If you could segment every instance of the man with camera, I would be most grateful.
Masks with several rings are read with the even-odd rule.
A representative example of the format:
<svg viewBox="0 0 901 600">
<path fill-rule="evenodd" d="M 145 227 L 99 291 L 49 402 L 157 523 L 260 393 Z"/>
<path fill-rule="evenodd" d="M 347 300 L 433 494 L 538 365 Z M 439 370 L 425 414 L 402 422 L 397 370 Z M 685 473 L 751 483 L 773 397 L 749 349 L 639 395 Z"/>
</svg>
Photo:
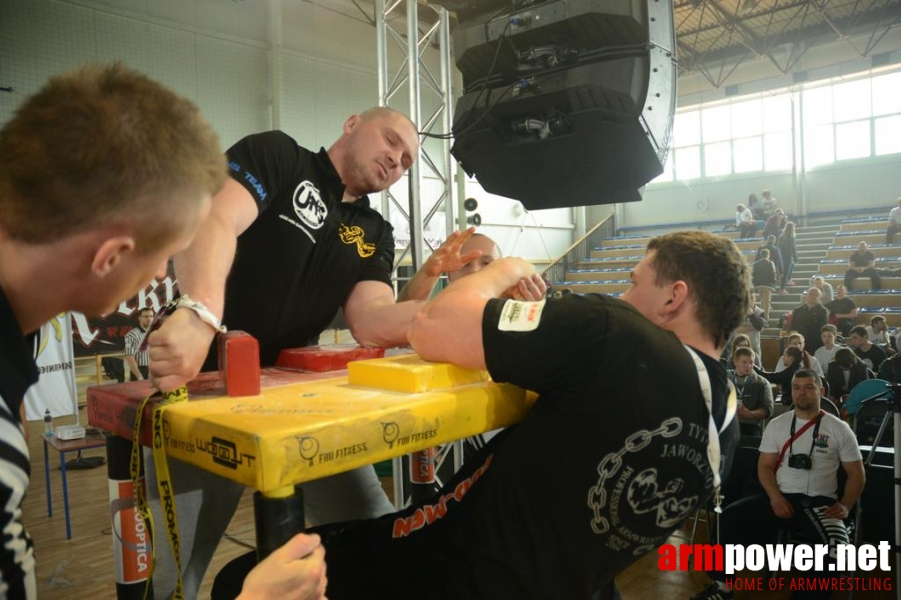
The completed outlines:
<svg viewBox="0 0 901 600">
<path fill-rule="evenodd" d="M 761 442 L 758 466 L 758 478 L 765 492 L 730 504 L 722 515 L 720 544 L 776 544 L 780 529 L 789 529 L 802 535 L 806 544 L 828 544 L 829 552 L 822 572 L 811 572 L 812 576 L 833 577 L 838 575 L 828 567 L 835 562 L 837 544 L 850 542 L 844 521 L 863 491 L 865 478 L 863 462 L 855 436 L 847 424 L 819 408 L 823 388 L 821 378 L 811 370 L 799 369 L 792 379 L 793 410 L 773 419 L 766 428 Z M 735 597 L 725 587 L 725 572 L 709 572 L 713 583 L 691 599 L 721 600 Z M 831 590 L 799 592 L 798 598 L 830 598 Z M 847 475 L 843 492 L 839 498 L 838 471 L 839 463 Z"/>
</svg>

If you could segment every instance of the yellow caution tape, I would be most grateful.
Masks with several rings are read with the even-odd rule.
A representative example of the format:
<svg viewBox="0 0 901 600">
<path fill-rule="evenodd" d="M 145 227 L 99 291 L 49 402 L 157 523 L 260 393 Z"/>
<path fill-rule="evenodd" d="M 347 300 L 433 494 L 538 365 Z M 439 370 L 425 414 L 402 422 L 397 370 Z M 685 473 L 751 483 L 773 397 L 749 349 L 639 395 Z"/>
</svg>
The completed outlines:
<svg viewBox="0 0 901 600">
<path fill-rule="evenodd" d="M 152 450 L 157 476 L 157 485 L 162 509 L 166 523 L 167 535 L 175 562 L 177 578 L 173 599 L 178 600 L 184 599 L 180 554 L 180 538 L 177 520 L 174 487 L 170 479 L 162 423 L 164 410 L 170 405 L 188 401 L 187 390 L 184 386 L 174 391 L 163 393 L 163 399 L 154 410 L 152 427 L 153 431 Z M 155 564 L 155 554 L 157 546 L 156 533 L 144 490 L 139 478 L 142 453 L 140 441 L 141 422 L 144 409 L 150 395 L 140 403 L 135 417 L 130 464 L 130 473 L 134 488 L 135 500 L 139 513 L 151 532 L 152 536 L 150 568 L 143 596 L 146 600 Z"/>
</svg>

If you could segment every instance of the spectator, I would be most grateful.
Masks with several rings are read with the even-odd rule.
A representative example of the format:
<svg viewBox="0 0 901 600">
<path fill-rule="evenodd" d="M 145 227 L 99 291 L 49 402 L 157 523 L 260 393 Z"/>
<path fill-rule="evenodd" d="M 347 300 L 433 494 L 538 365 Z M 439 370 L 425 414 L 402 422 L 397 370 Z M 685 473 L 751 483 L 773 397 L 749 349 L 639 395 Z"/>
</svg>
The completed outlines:
<svg viewBox="0 0 901 600">
<path fill-rule="evenodd" d="M 770 235 L 774 235 L 778 239 L 788 222 L 788 216 L 779 208 L 775 213 L 766 220 L 763 230 L 762 235 L 765 238 Z"/>
<path fill-rule="evenodd" d="M 762 435 L 758 465 L 758 477 L 765 493 L 752 496 L 729 505 L 721 517 L 722 544 L 763 545 L 776 544 L 780 530 L 787 528 L 804 534 L 807 543 L 828 545 L 829 551 L 822 571 L 811 573 L 817 577 L 826 578 L 834 577 L 837 545 L 850 543 L 848 531 L 844 522 L 864 489 L 865 473 L 861 455 L 855 436 L 847 424 L 821 409 L 822 382 L 815 373 L 801 369 L 790 382 L 796 402 L 793 410 L 773 419 Z M 692 596 L 692 600 L 724 600 L 734 598 L 734 593 L 726 586 L 726 575 L 721 571 L 708 572 L 713 582 L 700 593 Z M 820 591 L 808 592 L 802 597 L 829 599 L 833 592 L 826 586 Z M 837 472 L 840 465 L 848 476 L 840 499 Z"/>
<path fill-rule="evenodd" d="M 733 349 L 740 337 L 744 337 L 748 339 L 748 345 L 755 353 L 756 364 L 760 365 L 760 338 L 761 332 L 767 325 L 768 319 L 766 314 L 762 308 L 756 304 L 756 295 L 753 295 L 749 311 L 745 319 L 735 331 L 736 335 L 733 344 Z"/>
<path fill-rule="evenodd" d="M 771 194 L 770 190 L 764 190 L 762 193 L 763 197 L 762 204 L 763 213 L 765 217 L 770 217 L 776 212 L 778 203 L 776 199 Z"/>
<path fill-rule="evenodd" d="M 736 347 L 733 352 L 732 359 L 733 369 L 729 371 L 729 375 L 736 389 L 739 403 L 737 415 L 739 415 L 741 435 L 761 436 L 763 432 L 764 420 L 770 417 L 773 411 L 774 405 L 771 385 L 767 380 L 754 372 L 755 356 L 753 351 L 746 347 Z"/>
<path fill-rule="evenodd" d="M 851 390 L 862 381 L 873 378 L 873 374 L 857 356 L 851 348 L 843 347 L 838 349 L 833 360 L 827 370 L 827 380 L 829 387 L 829 396 L 839 407 L 843 404 Z"/>
<path fill-rule="evenodd" d="M 870 342 L 880 347 L 888 353 L 893 352 L 890 341 L 890 337 L 888 333 L 887 323 L 885 317 L 881 315 L 873 315 L 870 320 L 870 325 L 866 326 L 867 336 Z"/>
<path fill-rule="evenodd" d="M 747 208 L 750 209 L 755 220 L 765 220 L 763 212 L 763 208 L 761 203 L 758 199 L 754 193 L 749 194 Z"/>
<path fill-rule="evenodd" d="M 812 286 L 821 290 L 821 301 L 824 305 L 834 300 L 834 287 L 821 276 L 815 276 L 812 280 Z"/>
<path fill-rule="evenodd" d="M 829 303 L 826 307 L 830 314 L 830 322 L 835 325 L 843 337 L 847 337 L 854 324 L 854 320 L 859 316 L 859 310 L 853 300 L 846 295 L 847 288 L 841 284 L 836 287 L 836 299 Z"/>
<path fill-rule="evenodd" d="M 803 335 L 797 332 L 793 332 L 788 337 L 786 341 L 786 347 L 794 347 L 802 352 L 804 363 L 815 372 L 822 377 L 824 377 L 824 371 L 820 362 L 813 356 L 805 350 L 805 339 Z M 777 362 L 774 368 L 774 372 L 779 372 L 784 370 L 788 366 L 785 361 L 783 355 Z"/>
<path fill-rule="evenodd" d="M 739 230 L 741 239 L 753 237 L 757 229 L 757 223 L 752 214 L 751 211 L 742 204 L 738 204 L 736 208 L 735 221 L 735 227 Z"/>
<path fill-rule="evenodd" d="M 148 369 L 150 358 L 148 349 L 140 350 L 141 345 L 153 320 L 155 312 L 153 308 L 142 308 L 138 314 L 138 327 L 133 328 L 125 335 L 124 344 L 125 361 L 129 368 L 130 374 L 130 380 L 144 380 L 149 376 Z"/>
<path fill-rule="evenodd" d="M 875 268 L 876 259 L 872 252 L 868 251 L 868 246 L 865 241 L 861 241 L 858 246 L 858 251 L 852 254 L 849 258 L 849 268 L 844 277 L 844 284 L 847 290 L 852 290 L 853 281 L 860 276 L 865 276 L 870 278 L 872 291 L 881 289 L 881 284 L 880 277 Z"/>
<path fill-rule="evenodd" d="M 785 365 L 784 369 L 779 371 L 768 372 L 755 367 L 755 371 L 771 383 L 778 385 L 781 391 L 781 396 L 780 400 L 783 405 L 792 406 L 792 393 L 791 380 L 797 370 L 802 369 L 811 369 L 809 356 L 797 347 L 791 346 L 785 348 L 782 361 Z"/>
<path fill-rule="evenodd" d="M 851 329 L 848 341 L 850 346 L 854 349 L 855 354 L 863 361 L 870 370 L 876 370 L 887 357 L 887 353 L 879 346 L 870 342 L 866 328 L 862 326 L 857 326 Z"/>
<path fill-rule="evenodd" d="M 764 244 L 757 251 L 755 258 L 755 262 L 760 259 L 762 250 L 766 248 L 769 252 L 769 257 L 775 266 L 778 274 L 782 273 L 784 266 L 781 251 L 776 243 L 776 237 L 770 234 L 766 239 Z"/>
<path fill-rule="evenodd" d="M 837 329 L 835 325 L 828 324 L 821 327 L 821 340 L 823 345 L 815 351 L 814 357 L 823 369 L 828 369 L 828 365 L 833 359 L 835 354 L 840 347 L 836 343 Z"/>
<path fill-rule="evenodd" d="M 883 361 L 879 367 L 877 376 L 878 378 L 891 383 L 901 384 L 901 352 L 898 352 Z"/>
<path fill-rule="evenodd" d="M 784 269 L 782 274 L 781 293 L 787 293 L 787 286 L 796 284 L 791 278 L 794 266 L 797 261 L 797 252 L 795 238 L 795 224 L 792 222 L 788 222 L 778 239 L 777 244 L 781 252 L 783 261 Z"/>
<path fill-rule="evenodd" d="M 898 231 L 901 231 L 901 197 L 899 197 L 897 201 L 898 205 L 890 211 L 889 218 L 889 222 L 886 234 L 886 244 L 889 245 L 893 244 L 894 236 Z"/>
<path fill-rule="evenodd" d="M 791 329 L 800 333 L 806 341 L 806 345 L 809 352 L 814 352 L 821 344 L 820 338 L 821 328 L 828 323 L 828 310 L 820 303 L 821 291 L 815 287 L 810 287 L 804 295 L 804 302 L 792 311 Z"/>
<path fill-rule="evenodd" d="M 752 282 L 755 288 L 763 286 L 773 288 L 776 283 L 776 266 L 770 258 L 770 253 L 768 249 L 763 248 L 758 252 L 759 258 L 755 262 L 752 268 Z"/>
</svg>

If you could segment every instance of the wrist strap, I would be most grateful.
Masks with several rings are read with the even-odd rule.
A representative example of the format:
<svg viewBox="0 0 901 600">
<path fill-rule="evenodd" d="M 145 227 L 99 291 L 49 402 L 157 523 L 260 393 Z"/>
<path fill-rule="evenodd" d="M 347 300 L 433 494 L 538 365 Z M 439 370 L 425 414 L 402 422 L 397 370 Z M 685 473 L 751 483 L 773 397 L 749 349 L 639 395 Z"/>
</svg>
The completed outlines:
<svg viewBox="0 0 901 600">
<path fill-rule="evenodd" d="M 176 308 L 186 308 L 191 310 L 196 313 L 203 322 L 209 325 L 218 332 L 224 333 L 228 330 L 222 325 L 218 317 L 203 304 L 190 298 L 187 294 L 182 294 L 179 298 L 174 301 Z"/>
</svg>

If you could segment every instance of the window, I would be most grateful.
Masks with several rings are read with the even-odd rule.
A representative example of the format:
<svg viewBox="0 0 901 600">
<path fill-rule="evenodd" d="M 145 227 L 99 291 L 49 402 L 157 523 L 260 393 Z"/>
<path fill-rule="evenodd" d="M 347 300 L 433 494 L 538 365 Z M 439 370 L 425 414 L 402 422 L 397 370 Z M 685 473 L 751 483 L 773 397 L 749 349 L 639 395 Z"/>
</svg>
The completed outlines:
<svg viewBox="0 0 901 600">
<path fill-rule="evenodd" d="M 751 137 L 746 139 L 735 140 L 733 148 L 734 158 L 734 172 L 739 173 L 758 171 L 763 170 L 763 154 L 762 141 L 761 137 Z"/>
<path fill-rule="evenodd" d="M 732 105 L 731 116 L 732 136 L 736 138 L 758 135 L 762 134 L 762 100 L 755 100 L 738 103 Z"/>
<path fill-rule="evenodd" d="M 893 116 L 876 119 L 874 124 L 875 136 L 875 154 L 878 156 L 901 152 L 901 115 Z"/>
<path fill-rule="evenodd" d="M 684 148 L 677 148 L 674 152 L 674 163 L 676 178 L 680 180 L 694 179 L 701 176 L 700 146 L 693 146 Z"/>
<path fill-rule="evenodd" d="M 833 86 L 833 114 L 835 123 L 871 117 L 871 100 L 870 95 L 871 83 L 869 79 L 860 80 L 843 83 Z"/>
<path fill-rule="evenodd" d="M 786 93 L 763 98 L 762 102 L 762 106 L 764 126 L 764 132 L 768 133 L 782 131 L 787 131 L 792 129 L 792 99 L 790 94 Z"/>
<path fill-rule="evenodd" d="M 847 123 L 837 124 L 835 130 L 836 160 L 841 160 L 866 157 L 870 157 L 870 120 Z"/>
<path fill-rule="evenodd" d="M 822 125 L 810 126 L 805 129 L 804 149 L 806 158 L 805 163 L 806 168 L 833 163 L 835 159 L 834 146 L 834 131 L 832 123 Z"/>
<path fill-rule="evenodd" d="M 731 137 L 731 123 L 730 106 L 727 105 L 701 110 L 703 138 L 705 143 L 727 140 Z"/>
<path fill-rule="evenodd" d="M 709 177 L 725 175 L 730 174 L 732 169 L 731 158 L 731 143 L 727 141 L 705 145 L 704 153 L 705 159 L 705 175 Z"/>
<path fill-rule="evenodd" d="M 664 164 L 662 173 L 649 183 L 664 183 L 673 181 L 674 177 L 673 167 L 674 157 L 674 151 L 671 149 L 668 154 Z"/>
<path fill-rule="evenodd" d="M 880 116 L 895 113 L 901 113 L 901 71 L 872 78 L 872 112 L 874 116 Z"/>
<path fill-rule="evenodd" d="M 699 144 L 701 140 L 700 131 L 700 111 L 695 110 L 683 113 L 676 113 L 674 121 L 674 126 L 673 143 L 675 147 L 694 145 Z"/>
<path fill-rule="evenodd" d="M 803 121 L 805 126 L 810 126 L 829 123 L 833 123 L 832 104 L 832 88 L 828 86 L 803 91 L 803 100 L 802 104 L 803 114 Z"/>
<path fill-rule="evenodd" d="M 768 171 L 791 170 L 793 163 L 793 143 L 791 130 L 775 133 L 769 133 L 764 136 L 764 149 L 765 169 Z"/>
</svg>

